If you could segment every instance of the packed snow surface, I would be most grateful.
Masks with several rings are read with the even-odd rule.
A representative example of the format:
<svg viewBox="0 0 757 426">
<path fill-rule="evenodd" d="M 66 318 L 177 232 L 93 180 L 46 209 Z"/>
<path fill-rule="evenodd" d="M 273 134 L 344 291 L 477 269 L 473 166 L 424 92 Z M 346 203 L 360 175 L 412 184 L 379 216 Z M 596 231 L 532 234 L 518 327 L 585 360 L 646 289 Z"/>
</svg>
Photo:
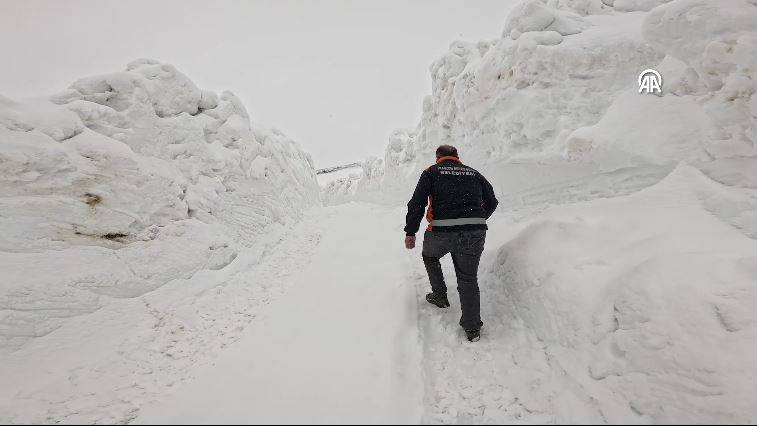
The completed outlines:
<svg viewBox="0 0 757 426">
<path fill-rule="evenodd" d="M 401 235 L 403 225 L 395 219 L 402 213 L 395 208 L 378 207 L 365 203 L 352 203 L 324 209 L 303 221 L 318 235 L 318 242 L 304 266 L 293 274 L 290 295 L 259 311 L 258 316 L 236 345 L 214 361 L 214 365 L 197 372 L 197 378 L 171 396 L 144 409 L 137 424 L 213 423 L 247 423 L 252 419 L 255 423 L 376 424 L 398 424 L 417 423 L 421 420 L 423 389 L 421 371 L 421 353 L 417 327 L 418 311 L 415 290 L 406 280 L 407 265 L 410 260 L 396 235 Z M 355 232 L 363 218 L 371 217 L 372 226 L 369 232 Z M 381 254 L 370 248 L 382 247 Z"/>
<path fill-rule="evenodd" d="M 20 102 L 0 97 L 0 265 L 4 274 L 0 286 L 0 421 L 12 423 L 218 422 L 605 423 L 751 423 L 757 413 L 757 208 L 757 4 L 752 0 L 527 0 L 513 9 L 497 38 L 476 43 L 458 41 L 430 67 L 432 84 L 418 127 L 394 131 L 382 156 L 322 180 L 322 199 L 310 159 L 281 133 L 253 127 L 238 98 L 200 90 L 169 65 L 144 60 L 130 64 L 125 72 L 83 79 L 49 99 Z M 484 173 L 494 185 L 501 205 L 492 218 L 480 270 L 484 328 L 481 342 L 469 345 L 458 325 L 459 304 L 442 311 L 422 302 L 428 286 L 419 251 L 403 249 L 403 208 L 422 169 L 433 163 L 435 147 L 444 142 L 458 146 L 463 161 Z M 664 79 L 662 95 L 638 94 L 637 75 L 648 67 L 660 71 Z M 455 282 L 450 261 L 444 260 L 447 281 Z"/>
</svg>

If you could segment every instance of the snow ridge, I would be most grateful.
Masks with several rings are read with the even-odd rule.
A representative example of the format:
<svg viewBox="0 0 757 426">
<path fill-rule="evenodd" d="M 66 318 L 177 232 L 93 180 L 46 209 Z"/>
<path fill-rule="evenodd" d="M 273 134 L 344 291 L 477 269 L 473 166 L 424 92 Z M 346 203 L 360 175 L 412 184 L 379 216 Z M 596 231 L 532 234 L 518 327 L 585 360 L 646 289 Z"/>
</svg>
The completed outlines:
<svg viewBox="0 0 757 426">
<path fill-rule="evenodd" d="M 81 79 L 52 98 L 21 102 L 0 97 L 0 231 L 0 268 L 4 272 L 0 289 L 0 350 L 18 348 L 30 339 L 50 333 L 71 317 L 97 310 L 115 298 L 134 298 L 176 279 L 188 278 L 202 269 L 219 270 L 233 261 L 243 247 L 251 247 L 272 224 L 291 224 L 308 207 L 320 201 L 311 158 L 280 132 L 251 126 L 249 116 L 239 99 L 229 92 L 218 94 L 198 88 L 172 65 L 140 59 L 129 64 L 126 71 Z"/>
<path fill-rule="evenodd" d="M 492 182 L 502 203 L 492 219 L 482 266 L 482 304 L 486 324 L 481 345 L 465 346 L 454 314 L 428 309 L 420 315 L 426 362 L 426 420 L 430 422 L 667 423 L 693 422 L 744 423 L 755 416 L 757 365 L 749 354 L 757 350 L 755 311 L 757 187 L 757 6 L 753 1 L 651 0 L 527 0 L 512 10 L 500 39 L 457 43 L 431 66 L 432 92 L 424 101 L 422 118 L 416 129 L 395 131 L 381 159 L 367 160 L 363 175 L 333 183 L 325 189 L 325 200 L 338 203 L 356 199 L 405 203 L 421 171 L 432 163 L 436 146 L 449 143 L 458 147 L 463 161 L 482 171 Z M 663 73 L 663 96 L 638 94 L 637 75 L 648 67 Z M 421 297 L 428 286 L 420 264 L 411 274 Z"/>
</svg>

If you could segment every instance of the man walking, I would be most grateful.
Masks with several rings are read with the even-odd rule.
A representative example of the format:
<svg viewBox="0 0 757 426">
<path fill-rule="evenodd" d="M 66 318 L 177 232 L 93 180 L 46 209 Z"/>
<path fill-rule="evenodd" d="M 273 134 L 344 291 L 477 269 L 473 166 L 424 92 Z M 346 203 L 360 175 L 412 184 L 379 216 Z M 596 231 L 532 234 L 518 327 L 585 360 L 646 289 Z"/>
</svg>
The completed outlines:
<svg viewBox="0 0 757 426">
<path fill-rule="evenodd" d="M 407 249 L 415 248 L 415 237 L 424 214 L 424 209 L 428 205 L 426 215 L 429 225 L 424 235 L 422 255 L 433 291 L 425 296 L 428 302 L 442 308 L 449 307 L 446 286 L 439 258 L 451 253 L 455 269 L 462 312 L 460 323 L 469 341 L 480 341 L 480 330 L 483 324 L 480 317 L 480 296 L 477 278 L 479 261 L 484 248 L 487 227 L 486 221 L 496 209 L 498 203 L 491 184 L 477 171 L 460 163 L 456 147 L 442 144 L 436 151 L 436 164 L 423 171 L 408 207 L 405 230 L 406 234 L 405 243 Z"/>
</svg>

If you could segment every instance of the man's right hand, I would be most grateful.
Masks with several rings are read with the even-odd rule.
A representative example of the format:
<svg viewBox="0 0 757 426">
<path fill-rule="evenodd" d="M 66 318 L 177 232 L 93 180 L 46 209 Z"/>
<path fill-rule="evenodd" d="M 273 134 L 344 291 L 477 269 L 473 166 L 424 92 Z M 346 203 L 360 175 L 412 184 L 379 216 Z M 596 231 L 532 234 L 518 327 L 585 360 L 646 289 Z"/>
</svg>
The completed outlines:
<svg viewBox="0 0 757 426">
<path fill-rule="evenodd" d="M 411 249 L 415 248 L 416 242 L 416 238 L 413 234 L 412 236 L 406 236 L 405 239 L 405 246 L 407 249 Z"/>
</svg>

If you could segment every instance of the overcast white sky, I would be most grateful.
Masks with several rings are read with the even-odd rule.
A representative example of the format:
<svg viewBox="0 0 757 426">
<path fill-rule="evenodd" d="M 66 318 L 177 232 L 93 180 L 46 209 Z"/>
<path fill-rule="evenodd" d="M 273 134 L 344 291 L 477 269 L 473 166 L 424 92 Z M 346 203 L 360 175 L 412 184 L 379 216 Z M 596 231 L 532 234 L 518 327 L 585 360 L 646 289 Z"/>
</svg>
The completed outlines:
<svg viewBox="0 0 757 426">
<path fill-rule="evenodd" d="M 221 1 L 0 0 L 0 51 L 4 60 L 0 72 L 0 93 L 13 99 L 55 93 L 82 76 L 123 70 L 129 61 L 145 56 L 174 64 L 200 87 L 220 91 L 230 89 L 244 101 L 255 124 L 282 129 L 313 155 L 317 168 L 360 160 L 370 155 L 382 155 L 387 138 L 393 128 L 414 126 L 420 117 L 422 97 L 430 92 L 429 66 L 455 39 L 476 40 L 497 38 L 514 0 L 423 0 Z"/>
</svg>

